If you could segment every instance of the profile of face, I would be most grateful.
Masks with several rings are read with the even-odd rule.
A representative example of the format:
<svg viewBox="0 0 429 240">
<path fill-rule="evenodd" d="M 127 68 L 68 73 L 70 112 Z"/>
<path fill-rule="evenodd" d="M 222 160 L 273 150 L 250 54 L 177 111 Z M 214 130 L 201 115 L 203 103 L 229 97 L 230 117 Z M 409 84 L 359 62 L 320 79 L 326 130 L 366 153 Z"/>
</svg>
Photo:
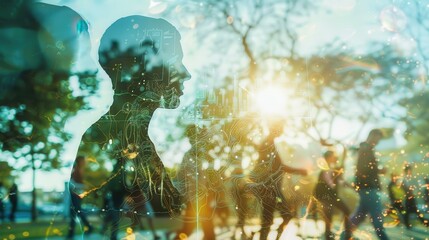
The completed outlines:
<svg viewBox="0 0 429 240">
<path fill-rule="evenodd" d="M 114 104 L 130 104 L 139 106 L 148 105 L 170 109 L 178 107 L 180 102 L 179 97 L 183 95 L 184 85 L 184 81 L 190 79 L 190 75 L 182 62 L 183 54 L 180 42 L 180 35 L 176 28 L 166 21 L 162 19 L 155 19 L 137 15 L 133 15 L 119 19 L 108 28 L 102 37 L 99 49 L 99 62 L 111 79 L 115 93 L 115 97 Z"/>
<path fill-rule="evenodd" d="M 328 164 L 332 165 L 336 164 L 337 160 L 337 157 L 335 153 L 333 153 L 326 159 L 328 163 Z"/>
<path fill-rule="evenodd" d="M 333 167 L 337 162 L 338 158 L 335 152 L 330 150 L 329 150 L 324 153 L 324 157 L 326 161 L 329 165 L 329 166 Z"/>
</svg>

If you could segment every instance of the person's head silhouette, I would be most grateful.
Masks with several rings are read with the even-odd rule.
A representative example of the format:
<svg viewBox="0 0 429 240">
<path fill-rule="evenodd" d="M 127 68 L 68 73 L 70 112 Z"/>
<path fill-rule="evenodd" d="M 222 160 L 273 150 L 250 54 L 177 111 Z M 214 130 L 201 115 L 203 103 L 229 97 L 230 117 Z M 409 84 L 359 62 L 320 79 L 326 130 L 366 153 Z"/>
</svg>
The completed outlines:
<svg viewBox="0 0 429 240">
<path fill-rule="evenodd" d="M 180 102 L 179 98 L 183 93 L 183 83 L 191 77 L 182 63 L 183 54 L 180 42 L 180 35 L 176 28 L 166 21 L 161 19 L 155 19 L 137 15 L 133 15 L 119 19 L 110 26 L 102 36 L 99 49 L 100 63 L 103 68 L 110 77 L 112 81 L 115 93 L 114 100 L 111 110 L 114 114 L 122 110 L 126 112 L 132 109 L 139 111 L 142 107 L 150 110 L 154 110 L 159 107 L 171 109 L 177 108 Z"/>
</svg>

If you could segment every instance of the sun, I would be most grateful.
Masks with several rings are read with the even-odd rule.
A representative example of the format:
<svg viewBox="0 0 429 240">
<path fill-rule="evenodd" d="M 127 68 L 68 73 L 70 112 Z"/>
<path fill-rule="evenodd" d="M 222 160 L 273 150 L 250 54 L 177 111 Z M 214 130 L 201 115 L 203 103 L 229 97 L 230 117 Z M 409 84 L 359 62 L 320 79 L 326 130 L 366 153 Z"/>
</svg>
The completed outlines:
<svg viewBox="0 0 429 240">
<path fill-rule="evenodd" d="M 284 88 L 276 86 L 267 86 L 256 93 L 255 98 L 257 110 L 262 116 L 281 116 L 285 115 L 286 110 L 288 101 L 287 92 Z"/>
</svg>

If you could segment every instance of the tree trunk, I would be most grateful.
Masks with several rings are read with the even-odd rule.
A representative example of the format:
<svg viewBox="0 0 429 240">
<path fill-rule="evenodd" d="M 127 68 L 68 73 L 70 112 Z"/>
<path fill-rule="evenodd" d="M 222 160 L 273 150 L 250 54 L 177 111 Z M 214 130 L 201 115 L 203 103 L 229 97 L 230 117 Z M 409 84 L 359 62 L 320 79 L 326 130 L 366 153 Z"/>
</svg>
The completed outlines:
<svg viewBox="0 0 429 240">
<path fill-rule="evenodd" d="M 33 186 L 32 195 L 31 212 L 31 218 L 32 222 L 35 222 L 37 218 L 36 198 L 36 187 L 35 180 L 36 170 L 34 158 L 32 155 L 32 167 L 33 173 L 32 180 Z"/>
</svg>

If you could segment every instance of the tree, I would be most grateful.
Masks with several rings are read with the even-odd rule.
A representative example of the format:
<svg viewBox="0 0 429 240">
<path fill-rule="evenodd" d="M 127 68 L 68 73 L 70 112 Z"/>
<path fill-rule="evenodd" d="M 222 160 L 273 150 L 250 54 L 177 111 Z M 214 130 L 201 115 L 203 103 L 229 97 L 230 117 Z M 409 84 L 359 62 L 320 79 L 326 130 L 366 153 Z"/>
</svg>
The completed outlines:
<svg viewBox="0 0 429 240">
<path fill-rule="evenodd" d="M 194 15 L 192 25 L 202 45 L 212 47 L 209 51 L 210 58 L 205 69 L 214 69 L 213 74 L 209 72 L 201 73 L 208 82 L 217 82 L 211 85 L 217 89 L 207 93 L 205 100 L 198 99 L 194 106 L 209 106 L 211 99 L 222 99 L 221 106 L 217 111 L 215 105 L 206 108 L 213 113 L 212 118 L 228 118 L 229 114 L 237 117 L 234 104 L 236 91 L 242 88 L 254 95 L 263 86 L 275 83 L 295 92 L 289 97 L 299 99 L 307 108 L 306 115 L 311 116 L 298 121 L 288 122 L 291 131 L 305 133 L 311 138 L 317 141 L 321 138 L 331 138 L 337 119 L 347 119 L 351 117 L 361 126 L 354 128 L 348 139 L 357 140 L 360 132 L 368 123 L 384 118 L 394 118 L 398 113 L 397 103 L 401 96 L 395 93 L 400 89 L 409 92 L 414 86 L 419 63 L 416 58 L 407 56 L 388 44 L 370 42 L 367 53 L 355 54 L 352 49 L 343 49 L 341 42 L 325 46 L 322 54 L 305 56 L 297 50 L 299 36 L 297 29 L 311 13 L 320 10 L 317 4 L 305 1 L 256 1 L 210 1 L 202 4 L 192 1 L 175 9 L 174 14 Z M 223 111 L 221 116 L 215 112 Z"/>
<path fill-rule="evenodd" d="M 357 142 L 362 130 L 369 124 L 385 119 L 399 121 L 403 110 L 397 103 L 407 94 L 413 92 L 418 88 L 419 70 L 419 59 L 403 53 L 389 43 L 369 42 L 365 52 L 356 53 L 353 49 L 341 48 L 344 44 L 338 41 L 323 47 L 323 53 L 304 54 L 298 50 L 299 42 L 298 29 L 314 11 L 321 10 L 316 3 L 305 1 L 256 1 L 210 1 L 202 3 L 191 1 L 174 8 L 172 17 L 186 15 L 188 25 L 195 34 L 198 43 L 208 49 L 206 63 L 196 77 L 207 80 L 202 85 L 212 86 L 215 90 L 209 90 L 201 85 L 202 97 L 198 95 L 196 100 L 185 114 L 190 113 L 192 119 L 206 126 L 213 135 L 207 144 L 208 150 L 216 153 L 214 158 L 221 159 L 223 165 L 228 166 L 249 157 L 249 153 L 255 152 L 254 146 L 263 134 L 258 113 L 253 109 L 247 109 L 243 112 L 238 110 L 241 103 L 254 101 L 258 91 L 265 86 L 274 84 L 292 92 L 288 97 L 298 100 L 295 107 L 306 108 L 305 116 L 288 117 L 284 120 L 291 136 L 303 135 L 317 142 L 321 140 L 335 138 L 336 126 L 339 120 L 348 121 L 353 125 L 344 139 L 333 139 L 342 142 L 348 139 Z M 243 147 L 250 147 L 245 152 Z M 247 132 L 240 135 L 236 132 Z"/>
<path fill-rule="evenodd" d="M 429 145 L 429 138 L 424 134 L 429 127 L 429 125 L 426 120 L 427 115 L 425 110 L 429 103 L 427 95 L 428 91 L 428 87 L 427 83 L 429 71 L 429 53 L 428 49 L 429 29 L 429 22 L 426 16 L 428 12 L 427 3 L 423 1 L 414 1 L 409 3 L 392 1 L 391 5 L 382 10 L 381 20 L 385 29 L 391 33 L 393 42 L 399 50 L 417 60 L 415 63 L 415 68 L 416 76 L 414 80 L 414 87 L 410 89 L 399 101 L 399 105 L 404 109 L 398 120 L 406 124 L 407 129 L 404 136 L 407 140 L 407 147 L 408 151 L 422 159 L 426 159 Z"/>
</svg>

